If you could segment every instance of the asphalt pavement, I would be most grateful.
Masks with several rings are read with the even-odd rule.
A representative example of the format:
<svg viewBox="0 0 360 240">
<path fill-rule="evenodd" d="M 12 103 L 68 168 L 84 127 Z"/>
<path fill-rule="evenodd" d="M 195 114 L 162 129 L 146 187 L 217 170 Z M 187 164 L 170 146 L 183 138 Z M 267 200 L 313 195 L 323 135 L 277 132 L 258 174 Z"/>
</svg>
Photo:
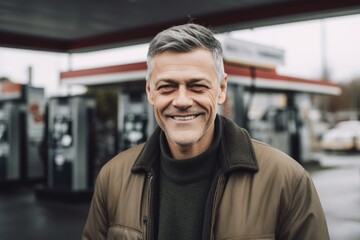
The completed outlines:
<svg viewBox="0 0 360 240">
<path fill-rule="evenodd" d="M 317 167 L 311 167 L 308 169 L 311 175 L 318 192 L 326 217 L 329 229 L 331 240 L 360 240 L 360 153 L 317 153 L 315 158 L 319 161 L 320 165 Z"/>
</svg>

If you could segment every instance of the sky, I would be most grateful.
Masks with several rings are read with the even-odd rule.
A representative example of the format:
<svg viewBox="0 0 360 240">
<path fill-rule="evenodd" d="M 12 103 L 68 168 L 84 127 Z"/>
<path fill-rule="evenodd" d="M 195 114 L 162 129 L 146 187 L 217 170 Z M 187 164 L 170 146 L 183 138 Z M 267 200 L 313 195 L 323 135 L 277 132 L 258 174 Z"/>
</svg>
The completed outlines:
<svg viewBox="0 0 360 240">
<path fill-rule="evenodd" d="M 220 39 L 227 35 L 232 38 L 245 40 L 279 48 L 284 49 L 285 53 L 285 64 L 277 68 L 277 73 L 291 76 L 312 79 L 324 79 L 324 66 L 326 67 L 330 81 L 338 83 L 347 82 L 360 75 L 360 30 L 360 15 L 347 16 L 278 25 L 230 32 L 216 36 Z M 60 53 L 44 52 L 5 48 L 0 48 L 0 77 L 7 77 L 17 83 L 27 83 L 29 79 L 28 68 L 32 66 L 32 85 L 45 88 L 47 96 L 66 94 L 68 89 L 59 84 L 59 72 L 65 71 L 121 64 L 145 60 L 148 43 L 139 45 L 87 53 L 82 53 L 69 55 Z"/>
<path fill-rule="evenodd" d="M 232 32 L 229 36 L 235 36 L 236 38 L 249 40 L 260 43 L 285 49 L 285 65 L 280 67 L 277 72 L 308 78 L 313 78 L 318 79 L 323 77 L 323 66 L 327 68 L 330 80 L 334 82 L 350 81 L 353 77 L 360 76 L 360 33 L 358 29 L 360 29 L 360 15 L 349 16 L 332 18 L 272 26 L 249 30 Z"/>
</svg>

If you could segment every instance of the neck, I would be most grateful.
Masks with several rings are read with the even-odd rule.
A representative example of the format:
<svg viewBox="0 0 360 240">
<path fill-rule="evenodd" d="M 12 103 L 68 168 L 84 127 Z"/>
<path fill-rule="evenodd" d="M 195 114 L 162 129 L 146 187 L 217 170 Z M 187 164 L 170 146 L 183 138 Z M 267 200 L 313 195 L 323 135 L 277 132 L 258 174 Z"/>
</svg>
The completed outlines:
<svg viewBox="0 0 360 240">
<path fill-rule="evenodd" d="M 170 151 L 174 159 L 178 159 L 179 160 L 183 159 L 187 159 L 195 157 L 201 154 L 207 150 L 210 145 L 210 143 L 207 143 L 204 148 L 201 148 L 201 146 L 195 145 L 184 146 L 178 145 L 172 145 L 168 148 L 170 148 Z"/>
</svg>

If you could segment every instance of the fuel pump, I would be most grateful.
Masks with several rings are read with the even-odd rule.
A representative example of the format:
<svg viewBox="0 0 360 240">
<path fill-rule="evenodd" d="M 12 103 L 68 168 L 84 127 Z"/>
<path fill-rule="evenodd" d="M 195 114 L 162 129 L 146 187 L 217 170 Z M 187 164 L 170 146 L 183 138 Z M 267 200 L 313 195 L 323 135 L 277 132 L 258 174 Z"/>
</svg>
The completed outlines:
<svg viewBox="0 0 360 240">
<path fill-rule="evenodd" d="M 148 103 L 145 91 L 141 87 L 141 90 L 133 91 L 126 91 L 123 89 L 119 94 L 119 102 L 118 119 L 119 145 L 120 143 L 119 150 L 121 151 L 125 150 L 140 143 L 145 142 L 148 137 L 153 131 L 156 125 L 154 118 L 153 111 L 151 107 Z"/>
<path fill-rule="evenodd" d="M 48 172 L 47 187 L 52 190 L 56 190 L 72 192 L 90 191 L 92 184 L 92 155 L 94 140 L 92 130 L 93 128 L 95 103 L 94 99 L 82 96 L 74 96 L 70 97 L 55 97 L 49 99 L 48 134 L 49 147 L 48 156 Z"/>
<path fill-rule="evenodd" d="M 44 127 L 44 121 L 43 117 L 45 102 L 43 88 L 36 88 L 26 85 L 13 83 L 9 81 L 1 81 L 0 84 L 0 182 L 6 183 L 11 182 L 22 183 L 32 181 L 42 181 L 44 178 L 43 164 L 40 157 L 39 148 L 42 138 Z"/>
<path fill-rule="evenodd" d="M 8 150 L 6 144 L 3 144 L 8 142 L 8 128 L 6 120 L 4 119 L 4 115 L 3 111 L 0 111 L 0 177 L 3 178 L 6 176 L 7 170 L 7 160 Z"/>
<path fill-rule="evenodd" d="M 21 154 L 23 145 L 21 141 L 21 136 L 23 127 L 20 120 L 20 108 L 18 103 L 11 101 L 7 101 L 0 104 L 0 170 L 0 180 L 7 181 L 21 181 L 21 170 L 22 156 Z"/>
</svg>

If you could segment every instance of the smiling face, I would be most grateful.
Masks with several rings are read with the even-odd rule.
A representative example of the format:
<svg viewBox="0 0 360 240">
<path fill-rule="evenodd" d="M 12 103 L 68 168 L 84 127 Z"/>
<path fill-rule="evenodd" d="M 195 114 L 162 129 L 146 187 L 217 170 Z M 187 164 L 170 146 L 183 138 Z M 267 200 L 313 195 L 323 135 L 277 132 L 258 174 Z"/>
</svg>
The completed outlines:
<svg viewBox="0 0 360 240">
<path fill-rule="evenodd" d="M 214 137 L 214 122 L 216 115 L 218 104 L 222 104 L 225 100 L 226 96 L 226 86 L 227 82 L 225 73 L 223 81 L 218 81 L 215 65 L 212 53 L 207 50 L 199 48 L 190 52 L 184 53 L 179 53 L 171 51 L 166 51 L 155 56 L 152 61 L 152 70 L 151 77 L 147 82 L 146 90 L 150 104 L 153 105 L 157 122 L 165 133 L 169 146 L 174 158 L 180 159 L 197 156 L 208 149 Z"/>
</svg>

